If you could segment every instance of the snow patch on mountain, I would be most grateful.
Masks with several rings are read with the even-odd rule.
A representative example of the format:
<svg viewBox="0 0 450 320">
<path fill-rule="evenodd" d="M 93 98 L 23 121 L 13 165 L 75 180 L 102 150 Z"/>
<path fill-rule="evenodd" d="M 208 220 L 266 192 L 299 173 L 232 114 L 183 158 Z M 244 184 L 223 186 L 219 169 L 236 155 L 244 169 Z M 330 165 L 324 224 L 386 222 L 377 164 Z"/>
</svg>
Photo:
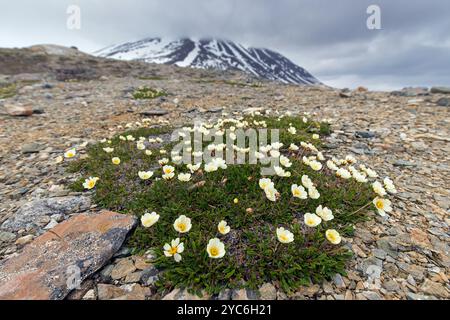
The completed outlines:
<svg viewBox="0 0 450 320">
<path fill-rule="evenodd" d="M 111 46 L 94 53 L 99 56 L 124 60 L 141 60 L 149 63 L 172 64 L 182 67 L 225 70 L 236 69 L 260 78 L 296 84 L 303 84 L 312 85 L 321 82 L 304 69 L 277 52 L 263 48 L 248 48 L 230 41 L 214 39 L 203 39 L 195 40 L 187 38 L 178 39 L 158 38 L 147 38 L 142 40 Z"/>
</svg>

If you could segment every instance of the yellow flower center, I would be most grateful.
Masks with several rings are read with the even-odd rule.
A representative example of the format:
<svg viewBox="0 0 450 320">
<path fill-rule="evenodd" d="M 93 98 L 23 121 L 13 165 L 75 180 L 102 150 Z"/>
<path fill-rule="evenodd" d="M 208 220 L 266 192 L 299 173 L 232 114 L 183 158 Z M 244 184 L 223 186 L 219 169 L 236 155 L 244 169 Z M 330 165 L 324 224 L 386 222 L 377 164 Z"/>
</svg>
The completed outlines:
<svg viewBox="0 0 450 320">
<path fill-rule="evenodd" d="M 378 200 L 376 203 L 376 207 L 379 209 L 383 209 L 384 205 L 383 201 L 382 200 Z"/>
<path fill-rule="evenodd" d="M 287 241 L 288 239 L 287 235 L 286 234 L 282 234 L 281 233 L 280 238 L 282 241 Z"/>
<path fill-rule="evenodd" d="M 177 224 L 179 231 L 180 231 L 182 232 L 186 230 L 186 226 L 185 223 L 178 223 L 178 226 Z"/>
<path fill-rule="evenodd" d="M 94 180 L 90 180 L 88 183 L 89 188 L 93 188 L 94 187 L 96 182 Z"/>
<path fill-rule="evenodd" d="M 298 189 L 294 189 L 294 194 L 295 196 L 299 196 L 300 194 L 300 190 Z"/>
<path fill-rule="evenodd" d="M 211 246 L 210 251 L 211 256 L 218 256 L 219 254 L 219 249 L 216 247 L 212 247 Z"/>
<path fill-rule="evenodd" d="M 170 247 L 172 248 L 168 250 L 169 253 L 173 255 L 177 253 L 177 247 L 176 246 L 174 247 Z"/>
<path fill-rule="evenodd" d="M 171 169 L 166 169 L 164 170 L 165 174 L 170 174 L 171 173 Z"/>
</svg>

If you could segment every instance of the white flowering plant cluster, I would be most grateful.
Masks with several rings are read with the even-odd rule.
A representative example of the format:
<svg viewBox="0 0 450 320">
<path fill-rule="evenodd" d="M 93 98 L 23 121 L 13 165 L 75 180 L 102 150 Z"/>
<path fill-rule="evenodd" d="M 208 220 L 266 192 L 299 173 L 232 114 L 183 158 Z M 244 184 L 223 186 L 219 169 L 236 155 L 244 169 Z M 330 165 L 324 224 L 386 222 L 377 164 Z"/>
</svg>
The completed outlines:
<svg viewBox="0 0 450 320">
<path fill-rule="evenodd" d="M 327 155 L 322 149 L 321 137 L 330 133 L 330 123 L 311 120 L 309 116 L 274 113 L 269 115 L 255 112 L 244 117 L 224 115 L 218 121 L 185 128 L 184 132 L 194 135 L 194 131 L 215 129 L 232 132 L 237 128 L 275 128 L 279 130 L 279 140 L 260 145 L 257 151 L 233 147 L 236 157 L 241 153 L 256 152 L 278 158 L 279 164 L 271 176 L 261 175 L 261 163 L 227 164 L 225 160 L 217 157 L 205 162 L 178 163 L 179 154 L 172 152 L 174 143 L 169 141 L 171 126 L 150 126 L 146 121 L 128 125 L 126 132 L 88 147 L 87 157 L 70 162 L 71 171 L 82 173 L 82 177 L 71 186 L 78 191 L 92 190 L 96 204 L 107 209 L 138 216 L 140 223 L 128 243 L 139 254 L 151 249 L 158 255 L 155 265 L 164 272 L 156 284 L 159 290 L 164 291 L 179 287 L 216 293 L 225 288 L 244 286 L 253 288 L 270 281 L 288 293 L 299 286 L 328 279 L 336 273 L 345 274 L 345 266 L 351 254 L 345 245 L 355 230 L 355 224 L 370 217 L 370 212 L 384 216 L 393 209 L 387 195 L 396 192 L 393 182 L 387 177 L 379 177 L 376 171 L 349 155 L 339 158 Z M 69 149 L 62 159 L 77 159 L 77 150 Z M 204 150 L 213 151 L 227 146 L 210 146 L 212 142 L 204 142 Z M 193 154 L 193 160 L 201 154 Z"/>
</svg>

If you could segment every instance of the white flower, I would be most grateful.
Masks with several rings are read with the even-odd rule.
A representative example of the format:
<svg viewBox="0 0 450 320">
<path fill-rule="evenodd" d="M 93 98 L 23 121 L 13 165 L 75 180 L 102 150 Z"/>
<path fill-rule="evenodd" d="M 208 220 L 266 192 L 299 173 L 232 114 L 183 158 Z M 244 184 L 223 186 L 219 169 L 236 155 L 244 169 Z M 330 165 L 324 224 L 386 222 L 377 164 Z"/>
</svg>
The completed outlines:
<svg viewBox="0 0 450 320">
<path fill-rule="evenodd" d="M 146 213 L 142 216 L 141 217 L 141 224 L 145 227 L 147 228 L 152 226 L 153 225 L 159 220 L 160 216 L 161 215 L 156 214 L 156 212 L 152 212 L 150 213 Z"/>
<path fill-rule="evenodd" d="M 311 169 L 315 170 L 313 171 L 318 171 L 322 169 L 322 164 L 320 162 L 316 161 L 311 161 L 310 164 Z"/>
<path fill-rule="evenodd" d="M 386 214 L 386 212 L 390 212 L 392 211 L 391 202 L 390 200 L 381 198 L 380 197 L 376 197 L 373 201 L 373 203 L 375 206 L 380 216 L 384 217 Z"/>
<path fill-rule="evenodd" d="M 305 117 L 303 117 L 302 120 L 305 124 L 306 123 L 308 122 L 308 119 Z"/>
<path fill-rule="evenodd" d="M 167 243 L 163 246 L 165 257 L 169 257 L 173 256 L 176 262 L 180 262 L 182 258 L 180 254 L 184 251 L 184 243 L 180 243 L 180 240 L 181 239 L 177 238 L 173 240 L 172 239 L 171 244 Z"/>
<path fill-rule="evenodd" d="M 363 183 L 367 182 L 368 181 L 365 175 L 360 172 L 356 171 L 352 173 L 353 178 L 358 182 Z"/>
<path fill-rule="evenodd" d="M 285 167 L 291 167 L 292 165 L 292 164 L 289 158 L 285 156 L 281 155 L 280 158 L 280 164 L 284 166 Z"/>
<path fill-rule="evenodd" d="M 387 194 L 386 191 L 382 185 L 379 181 L 375 181 L 372 185 L 373 191 L 380 196 L 385 196 Z"/>
<path fill-rule="evenodd" d="M 309 166 L 310 164 L 310 159 L 308 157 L 304 156 L 302 157 L 302 161 L 304 164 Z"/>
<path fill-rule="evenodd" d="M 199 169 L 201 165 L 201 163 L 199 163 L 194 165 L 190 164 L 187 164 L 186 166 L 191 172 L 192 173 L 193 173 Z"/>
<path fill-rule="evenodd" d="M 163 149 L 160 149 L 159 152 L 161 154 L 167 154 L 167 151 Z"/>
<path fill-rule="evenodd" d="M 273 202 L 274 202 L 278 199 L 277 198 L 279 195 L 278 191 L 273 187 L 267 187 L 264 191 L 267 198 L 269 200 Z"/>
<path fill-rule="evenodd" d="M 145 154 L 149 156 L 152 155 L 152 151 L 151 150 L 147 150 L 146 149 Z"/>
<path fill-rule="evenodd" d="M 287 230 L 282 227 L 280 227 L 276 229 L 276 231 L 277 237 L 280 242 L 286 244 L 294 241 L 294 234 L 288 230 Z"/>
<path fill-rule="evenodd" d="M 183 181 L 181 182 L 186 182 L 190 180 L 191 178 L 191 174 L 189 173 L 180 173 L 178 176 L 178 180 Z"/>
<path fill-rule="evenodd" d="M 230 226 L 228 226 L 226 221 L 223 220 L 219 222 L 218 226 L 218 230 L 221 234 L 225 235 L 229 233 L 231 229 Z"/>
<path fill-rule="evenodd" d="M 221 158 L 214 158 L 212 161 L 213 164 L 219 168 L 223 169 L 227 169 L 227 165 L 225 160 Z"/>
<path fill-rule="evenodd" d="M 385 188 L 388 192 L 393 194 L 397 193 L 397 191 L 394 185 L 392 180 L 388 177 L 385 177 L 384 182 L 383 180 Z"/>
<path fill-rule="evenodd" d="M 70 149 L 64 153 L 64 157 L 67 158 L 71 158 L 75 157 L 76 153 L 76 151 L 73 147 L 72 149 Z"/>
<path fill-rule="evenodd" d="M 323 161 L 325 160 L 325 158 L 322 153 L 323 152 L 318 152 L 317 155 L 318 160 Z"/>
<path fill-rule="evenodd" d="M 119 139 L 123 141 L 127 140 L 125 139 L 127 138 L 123 136 L 119 136 Z"/>
<path fill-rule="evenodd" d="M 274 187 L 274 183 L 270 180 L 272 179 L 266 178 L 263 178 L 259 179 L 259 185 L 261 189 L 265 190 L 265 189 L 270 187 Z"/>
<path fill-rule="evenodd" d="M 351 174 L 347 169 L 343 168 L 339 168 L 336 172 L 336 176 L 341 177 L 339 178 L 347 179 L 351 178 Z"/>
<path fill-rule="evenodd" d="M 345 159 L 347 162 L 348 163 L 353 164 L 357 162 L 357 160 L 351 155 L 347 155 L 345 158 Z"/>
<path fill-rule="evenodd" d="M 181 162 L 182 158 L 182 156 L 178 155 L 173 155 L 172 158 L 173 162 L 179 164 Z"/>
<path fill-rule="evenodd" d="M 90 177 L 84 180 L 86 181 L 83 184 L 83 186 L 84 188 L 89 190 L 94 188 L 96 184 L 99 179 L 98 177 Z"/>
<path fill-rule="evenodd" d="M 271 145 L 272 149 L 278 150 L 279 149 L 283 146 L 283 143 L 279 142 L 273 142 Z"/>
<path fill-rule="evenodd" d="M 139 178 L 143 180 L 147 180 L 153 176 L 153 172 L 151 171 L 139 171 L 138 174 Z"/>
<path fill-rule="evenodd" d="M 319 205 L 316 209 L 316 214 L 320 217 L 325 221 L 329 221 L 333 219 L 334 217 L 331 210 L 330 209 L 326 207 L 322 207 L 322 205 Z"/>
<path fill-rule="evenodd" d="M 311 227 L 315 227 L 321 223 L 322 219 L 318 216 L 316 214 L 306 213 L 305 213 L 304 217 L 304 221 L 307 226 Z"/>
<path fill-rule="evenodd" d="M 213 172 L 218 170 L 218 166 L 215 163 L 211 162 L 206 164 L 205 164 L 204 168 L 206 172 Z"/>
<path fill-rule="evenodd" d="M 302 199 L 307 199 L 308 194 L 305 190 L 303 186 L 298 186 L 297 184 L 293 184 L 291 187 L 291 191 L 293 196 L 294 197 Z"/>
<path fill-rule="evenodd" d="M 278 150 L 272 149 L 271 151 L 270 149 L 270 153 L 269 151 L 271 157 L 276 158 L 280 157 L 280 152 Z"/>
<path fill-rule="evenodd" d="M 191 223 L 191 219 L 185 216 L 186 215 L 180 215 L 175 221 L 173 225 L 175 230 L 178 232 L 182 233 L 186 233 L 187 232 L 191 229 L 192 225 Z"/>
<path fill-rule="evenodd" d="M 329 160 L 326 163 L 327 167 L 332 170 L 335 171 L 337 171 L 339 169 L 333 161 Z"/>
<path fill-rule="evenodd" d="M 114 148 L 110 147 L 106 147 L 102 149 L 107 153 L 112 153 L 114 150 Z"/>
<path fill-rule="evenodd" d="M 126 140 L 131 141 L 135 141 L 135 138 L 131 135 L 127 135 L 126 138 Z"/>
<path fill-rule="evenodd" d="M 308 194 L 311 199 L 318 199 L 320 196 L 320 194 L 317 189 L 313 186 L 313 187 L 308 188 Z"/>
<path fill-rule="evenodd" d="M 212 238 L 214 239 L 210 239 L 207 246 L 207 252 L 210 258 L 222 258 L 225 254 L 225 247 L 223 243 L 217 238 Z"/>
<path fill-rule="evenodd" d="M 137 149 L 140 150 L 145 150 L 146 148 L 144 144 L 140 142 L 139 141 L 136 145 Z"/>
<path fill-rule="evenodd" d="M 291 143 L 289 147 L 289 150 L 293 151 L 297 151 L 299 148 L 296 144 L 292 143 Z"/>
<path fill-rule="evenodd" d="M 167 158 L 163 158 L 159 160 L 158 159 L 158 163 L 163 166 L 164 165 L 166 165 L 169 161 L 169 159 Z"/>
<path fill-rule="evenodd" d="M 330 243 L 335 244 L 335 245 L 340 243 L 341 241 L 341 237 L 337 231 L 333 229 L 328 229 L 325 234 L 327 239 Z"/>
<path fill-rule="evenodd" d="M 277 175 L 281 177 L 290 177 L 291 175 L 291 173 L 287 171 L 285 171 L 282 167 L 276 166 L 274 166 L 274 170 Z"/>
<path fill-rule="evenodd" d="M 163 176 L 162 174 L 163 179 L 168 180 L 172 179 L 174 177 L 175 173 L 174 174 L 175 169 L 174 167 L 169 165 L 166 165 L 162 167 L 163 172 Z"/>
<path fill-rule="evenodd" d="M 315 140 L 319 139 L 319 135 L 317 134 L 313 134 L 312 137 L 312 139 L 316 139 Z"/>
<path fill-rule="evenodd" d="M 304 187 L 309 189 L 309 188 L 313 187 L 313 184 L 310 178 L 306 175 L 302 175 L 301 180 L 302 183 Z"/>
<path fill-rule="evenodd" d="M 289 127 L 288 130 L 288 132 L 294 135 L 295 133 L 296 135 L 296 131 L 297 132 L 295 127 Z"/>
<path fill-rule="evenodd" d="M 113 157 L 111 161 L 112 161 L 113 164 L 118 165 L 119 165 L 121 161 L 119 157 Z"/>
</svg>

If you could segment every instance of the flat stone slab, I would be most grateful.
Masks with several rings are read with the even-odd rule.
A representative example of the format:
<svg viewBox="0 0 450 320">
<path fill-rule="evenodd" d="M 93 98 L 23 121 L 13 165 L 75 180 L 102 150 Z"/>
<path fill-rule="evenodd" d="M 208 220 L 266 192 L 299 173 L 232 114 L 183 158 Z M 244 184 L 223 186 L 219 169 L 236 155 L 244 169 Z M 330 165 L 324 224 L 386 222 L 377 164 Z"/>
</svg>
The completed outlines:
<svg viewBox="0 0 450 320">
<path fill-rule="evenodd" d="M 85 212 L 90 208 L 91 202 L 89 197 L 85 196 L 66 196 L 64 197 L 59 197 L 39 199 L 28 202 L 18 209 L 16 213 L 3 223 L 0 228 L 1 229 L 11 232 L 16 232 L 21 229 L 29 230 L 33 228 L 37 229 L 41 229 L 42 225 L 40 225 L 41 220 L 44 220 L 44 225 L 49 222 L 52 215 L 57 214 L 67 215 L 78 212 Z"/>
<path fill-rule="evenodd" d="M 63 299 L 75 286 L 103 266 L 121 246 L 130 230 L 134 227 L 136 221 L 134 217 L 108 211 L 104 211 L 94 214 L 83 213 L 61 223 L 54 228 L 42 235 L 26 246 L 21 253 L 8 259 L 0 261 L 0 300 L 10 299 L 29 300 Z"/>
</svg>

